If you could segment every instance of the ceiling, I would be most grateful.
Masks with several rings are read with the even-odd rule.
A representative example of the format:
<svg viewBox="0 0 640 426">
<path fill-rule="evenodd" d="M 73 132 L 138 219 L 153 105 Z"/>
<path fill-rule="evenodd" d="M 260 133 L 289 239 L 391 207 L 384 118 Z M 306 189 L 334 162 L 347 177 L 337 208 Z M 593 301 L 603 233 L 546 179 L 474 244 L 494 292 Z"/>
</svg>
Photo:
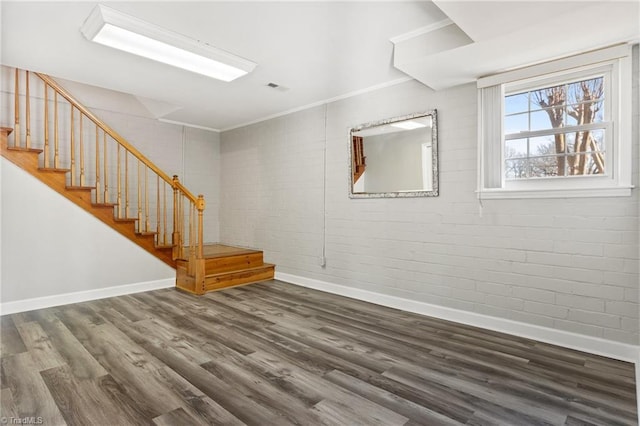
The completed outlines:
<svg viewBox="0 0 640 426">
<path fill-rule="evenodd" d="M 619 42 L 636 41 L 640 38 L 639 1 L 561 2 L 412 1 L 290 2 L 187 2 L 183 1 L 139 2 L 100 2 L 115 9 L 246 58 L 259 64 L 253 72 L 230 83 L 222 82 L 138 57 L 87 41 L 78 30 L 97 2 L 14 2 L 0 1 L 1 21 L 0 63 L 46 73 L 61 79 L 62 84 L 89 106 L 108 108 L 115 105 L 141 115 L 219 130 L 225 130 L 333 99 L 414 78 L 435 89 L 472 81 L 479 76 Z M 452 44 L 449 36 L 429 39 L 429 30 L 450 21 L 457 26 L 466 43 Z M 403 58 L 394 57 L 394 45 L 390 40 L 415 46 Z M 269 82 L 282 85 L 276 89 L 268 87 Z M 440 46 L 425 48 L 430 43 Z"/>
</svg>

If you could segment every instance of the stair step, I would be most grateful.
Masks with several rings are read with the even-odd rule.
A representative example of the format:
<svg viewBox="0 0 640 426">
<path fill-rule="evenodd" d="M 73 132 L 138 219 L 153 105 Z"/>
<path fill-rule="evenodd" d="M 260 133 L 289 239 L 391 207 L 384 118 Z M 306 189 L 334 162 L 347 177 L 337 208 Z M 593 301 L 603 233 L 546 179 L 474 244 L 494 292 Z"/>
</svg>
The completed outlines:
<svg viewBox="0 0 640 426">
<path fill-rule="evenodd" d="M 171 245 L 156 245 L 155 248 L 159 250 L 172 250 L 173 248 L 173 246 Z"/>
<path fill-rule="evenodd" d="M 220 277 L 225 277 L 229 275 L 235 274 L 239 274 L 266 269 L 276 266 L 272 264 L 264 263 L 262 265 L 250 267 L 251 268 L 246 268 L 223 272 L 204 275 L 206 279 Z"/>
<path fill-rule="evenodd" d="M 230 256 L 251 254 L 254 253 L 261 253 L 260 251 L 251 249 L 229 246 L 222 244 L 207 244 L 203 246 L 204 257 L 207 259 L 222 258 Z"/>
<path fill-rule="evenodd" d="M 134 223 L 139 219 L 135 218 L 114 218 L 114 221 L 117 222 L 125 222 Z"/>
<path fill-rule="evenodd" d="M 93 208 L 94 207 L 103 208 L 113 208 L 117 206 L 117 204 L 111 203 L 92 203 Z"/>
<path fill-rule="evenodd" d="M 8 150 L 15 151 L 30 152 L 39 154 L 43 152 L 43 150 L 41 149 L 34 148 L 18 147 L 14 146 L 11 146 L 7 147 Z"/>
<path fill-rule="evenodd" d="M 153 236 L 157 235 L 157 232 L 150 231 L 147 231 L 143 232 L 136 232 L 136 235 L 143 236 Z"/>
<path fill-rule="evenodd" d="M 66 189 L 72 191 L 91 191 L 95 189 L 95 187 L 89 186 L 66 186 Z"/>
<path fill-rule="evenodd" d="M 54 168 L 49 167 L 49 168 L 40 167 L 42 168 L 38 168 L 38 170 L 43 172 L 62 173 L 68 173 L 72 170 L 68 169 Z"/>
<path fill-rule="evenodd" d="M 256 267 L 263 265 L 263 253 L 260 251 L 244 251 L 237 254 L 233 253 L 224 257 L 220 256 L 216 257 L 205 257 L 205 272 L 207 275 Z"/>
<path fill-rule="evenodd" d="M 222 273 L 206 275 L 204 282 L 204 288 L 205 292 L 239 285 L 243 285 L 273 279 L 274 275 L 275 265 L 266 263 L 260 266 Z"/>
</svg>

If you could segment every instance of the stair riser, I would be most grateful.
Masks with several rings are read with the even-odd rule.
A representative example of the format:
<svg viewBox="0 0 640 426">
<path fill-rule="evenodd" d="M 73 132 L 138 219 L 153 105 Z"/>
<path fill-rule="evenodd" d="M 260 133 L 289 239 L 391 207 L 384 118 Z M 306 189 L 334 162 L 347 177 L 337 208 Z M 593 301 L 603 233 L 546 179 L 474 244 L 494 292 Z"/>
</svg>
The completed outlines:
<svg viewBox="0 0 640 426">
<path fill-rule="evenodd" d="M 218 290 L 223 288 L 269 280 L 274 278 L 275 267 L 272 264 L 258 270 L 238 272 L 237 273 L 231 272 L 222 276 L 211 277 L 205 278 L 204 286 L 205 292 L 207 291 Z"/>
<path fill-rule="evenodd" d="M 263 256 L 262 252 L 257 252 L 255 253 L 208 259 L 205 262 L 205 274 L 209 275 L 219 273 L 237 270 L 250 268 L 259 266 L 263 264 Z"/>
</svg>

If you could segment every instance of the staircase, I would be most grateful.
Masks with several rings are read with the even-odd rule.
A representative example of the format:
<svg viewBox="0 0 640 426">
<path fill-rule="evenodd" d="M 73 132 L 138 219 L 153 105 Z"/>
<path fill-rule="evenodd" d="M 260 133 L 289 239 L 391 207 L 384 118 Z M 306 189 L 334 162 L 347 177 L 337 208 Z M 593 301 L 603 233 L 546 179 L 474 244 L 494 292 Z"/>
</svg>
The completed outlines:
<svg viewBox="0 0 640 426">
<path fill-rule="evenodd" d="M 356 183 L 364 173 L 366 169 L 366 158 L 364 154 L 363 138 L 358 136 L 352 136 L 352 167 L 353 173 L 352 180 L 352 184 Z"/>
<path fill-rule="evenodd" d="M 186 260 L 177 259 L 177 287 L 190 293 L 200 294 L 233 286 L 273 279 L 275 266 L 263 263 L 263 253 L 259 251 L 216 244 L 217 245 L 205 245 L 204 250 L 204 268 L 201 272 L 203 279 L 197 279 L 197 276 L 189 275 L 188 271 L 189 265 Z"/>
<path fill-rule="evenodd" d="M 202 195 L 196 196 L 181 184 L 177 176 L 169 177 L 128 142 L 81 104 L 54 80 L 47 75 L 15 69 L 14 127 L 0 127 L 0 155 L 7 159 L 139 246 L 176 270 L 176 288 L 195 294 L 199 294 L 228 287 L 273 279 L 275 266 L 263 263 L 263 254 L 259 251 L 216 244 L 204 244 L 203 238 L 205 201 Z M 31 125 L 32 117 L 34 122 L 42 124 L 42 128 L 33 128 L 33 142 Z M 31 96 L 34 89 L 41 96 Z"/>
</svg>

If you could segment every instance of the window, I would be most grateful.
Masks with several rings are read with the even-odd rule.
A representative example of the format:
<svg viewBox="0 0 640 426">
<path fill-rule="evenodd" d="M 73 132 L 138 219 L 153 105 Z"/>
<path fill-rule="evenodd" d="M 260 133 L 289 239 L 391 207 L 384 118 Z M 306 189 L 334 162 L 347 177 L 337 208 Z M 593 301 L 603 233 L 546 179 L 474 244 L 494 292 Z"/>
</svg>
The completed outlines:
<svg viewBox="0 0 640 426">
<path fill-rule="evenodd" d="M 615 47 L 484 78 L 478 81 L 480 105 L 480 156 L 479 197 L 484 198 L 512 198 L 591 196 L 616 196 L 631 195 L 631 79 L 629 46 Z"/>
</svg>

